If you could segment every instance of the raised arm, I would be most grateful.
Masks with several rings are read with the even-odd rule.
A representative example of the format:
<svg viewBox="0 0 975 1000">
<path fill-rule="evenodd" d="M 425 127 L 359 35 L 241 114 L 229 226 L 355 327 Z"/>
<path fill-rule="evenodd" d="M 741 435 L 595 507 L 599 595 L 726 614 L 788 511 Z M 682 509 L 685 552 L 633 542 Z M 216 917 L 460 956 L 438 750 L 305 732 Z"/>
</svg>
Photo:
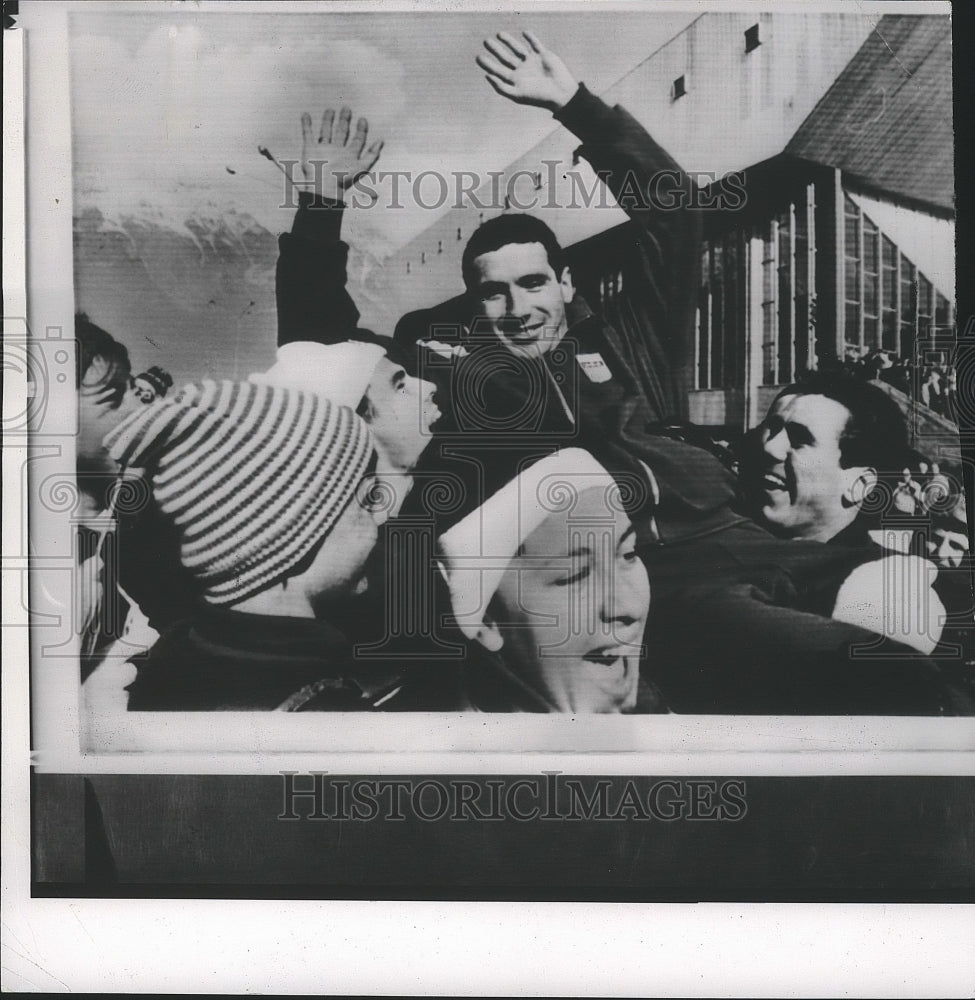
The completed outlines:
<svg viewBox="0 0 975 1000">
<path fill-rule="evenodd" d="M 625 211 L 640 222 L 647 211 L 656 208 L 671 213 L 692 204 L 693 182 L 670 155 L 654 141 L 643 126 L 620 106 L 610 107 L 593 95 L 578 81 L 558 55 L 545 47 L 533 33 L 525 30 L 522 41 L 505 32 L 484 42 L 485 51 L 475 59 L 494 90 L 515 103 L 544 108 L 584 142 L 581 152 L 609 186 Z"/>
<path fill-rule="evenodd" d="M 507 32 L 498 33 L 497 39 L 486 39 L 483 44 L 488 54 L 481 54 L 475 60 L 485 72 L 488 83 L 501 95 L 519 104 L 540 107 L 556 113 L 572 99 L 579 87 L 578 82 L 558 55 L 544 47 L 533 33 L 526 30 L 523 34 L 524 41 L 519 41 Z"/>
<path fill-rule="evenodd" d="M 511 101 L 546 109 L 583 142 L 580 151 L 615 196 L 620 206 L 639 227 L 640 281 L 628 283 L 628 294 L 638 294 L 654 334 L 666 348 L 670 364 L 681 364 L 683 351 L 692 341 L 699 273 L 702 226 L 695 183 L 634 117 L 619 106 L 610 107 L 578 83 L 559 56 L 544 46 L 536 36 L 527 30 L 519 40 L 506 32 L 484 42 L 485 51 L 476 60 L 494 90 Z"/>
<path fill-rule="evenodd" d="M 354 134 L 351 129 L 352 111 L 346 106 L 336 115 L 334 108 L 325 110 L 316 134 L 310 114 L 301 116 L 302 144 L 300 167 L 304 183 L 291 232 L 280 236 L 276 281 L 279 346 L 294 341 L 338 342 L 347 338 L 357 325 L 360 313 L 346 288 L 348 247 L 340 238 L 345 195 L 351 186 L 374 166 L 384 146 L 380 139 L 369 144 L 368 120 L 359 117 Z"/>
</svg>

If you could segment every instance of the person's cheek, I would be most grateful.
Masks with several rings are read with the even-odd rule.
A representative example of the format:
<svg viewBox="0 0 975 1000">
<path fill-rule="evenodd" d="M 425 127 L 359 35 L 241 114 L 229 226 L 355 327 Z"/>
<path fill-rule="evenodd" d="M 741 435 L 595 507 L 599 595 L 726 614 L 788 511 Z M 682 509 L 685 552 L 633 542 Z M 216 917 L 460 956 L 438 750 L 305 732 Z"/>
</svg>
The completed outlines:
<svg viewBox="0 0 975 1000">
<path fill-rule="evenodd" d="M 496 320 L 504 314 L 504 310 L 497 300 L 492 299 L 490 300 L 481 300 L 482 314 L 492 320 Z"/>
</svg>

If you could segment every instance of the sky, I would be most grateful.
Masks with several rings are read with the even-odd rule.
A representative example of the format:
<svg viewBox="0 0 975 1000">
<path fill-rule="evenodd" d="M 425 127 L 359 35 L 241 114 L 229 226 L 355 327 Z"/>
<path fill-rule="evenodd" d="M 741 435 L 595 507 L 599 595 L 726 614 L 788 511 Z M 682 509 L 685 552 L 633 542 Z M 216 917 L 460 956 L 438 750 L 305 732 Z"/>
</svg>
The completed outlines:
<svg viewBox="0 0 975 1000">
<path fill-rule="evenodd" d="M 530 17 L 515 12 L 367 13 L 202 13 L 195 11 L 80 12 L 70 16 L 75 214 L 94 206 L 112 220 L 124 215 L 148 216 L 177 228 L 193 212 L 245 211 L 273 233 L 289 227 L 292 210 L 283 208 L 284 178 L 256 149 L 262 143 L 280 159 L 297 158 L 300 148 L 299 115 L 307 109 L 316 121 L 325 107 L 347 104 L 370 121 L 372 137 L 386 139 L 380 169 L 460 171 L 501 169 L 556 127 L 548 112 L 513 105 L 494 95 L 474 61 L 483 40 L 498 31 L 531 28 L 597 93 L 604 90 L 696 18 L 692 11 L 594 9 L 533 12 Z M 356 212 L 346 235 L 381 259 L 433 222 L 431 210 L 406 203 L 400 212 Z"/>
</svg>

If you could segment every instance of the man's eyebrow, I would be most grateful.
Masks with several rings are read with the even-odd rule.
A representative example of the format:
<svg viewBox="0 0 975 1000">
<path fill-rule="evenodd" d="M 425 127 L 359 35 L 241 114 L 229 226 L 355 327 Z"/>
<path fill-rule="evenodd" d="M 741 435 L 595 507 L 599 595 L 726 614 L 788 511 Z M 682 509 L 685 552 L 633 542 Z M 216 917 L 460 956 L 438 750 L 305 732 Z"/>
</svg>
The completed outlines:
<svg viewBox="0 0 975 1000">
<path fill-rule="evenodd" d="M 405 380 L 406 376 L 405 368 L 402 367 L 395 370 L 392 374 L 390 380 L 392 385 L 394 385 Z"/>
<path fill-rule="evenodd" d="M 505 283 L 495 280 L 484 281 L 478 284 L 477 290 L 480 295 L 500 293 L 506 291 L 507 286 Z"/>
<path fill-rule="evenodd" d="M 517 278 L 517 283 L 522 284 L 531 281 L 546 281 L 550 278 L 547 273 L 539 271 L 540 272 L 533 272 L 521 275 Z"/>
<path fill-rule="evenodd" d="M 618 548 L 624 544 L 631 536 L 635 535 L 635 526 L 631 524 L 629 528 L 624 532 L 619 541 L 616 548 Z"/>
</svg>

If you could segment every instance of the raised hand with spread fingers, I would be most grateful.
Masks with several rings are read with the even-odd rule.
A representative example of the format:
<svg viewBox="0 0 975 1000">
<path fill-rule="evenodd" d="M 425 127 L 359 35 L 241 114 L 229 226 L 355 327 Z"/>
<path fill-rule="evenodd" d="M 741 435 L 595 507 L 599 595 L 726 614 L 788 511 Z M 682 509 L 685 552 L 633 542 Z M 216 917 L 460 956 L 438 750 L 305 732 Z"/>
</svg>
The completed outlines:
<svg viewBox="0 0 975 1000">
<path fill-rule="evenodd" d="M 343 200 L 345 192 L 360 178 L 371 170 L 379 158 L 384 144 L 380 139 L 368 144 L 369 130 L 368 120 L 362 116 L 358 119 L 355 132 L 351 132 L 352 110 L 344 106 L 337 116 L 334 108 L 325 109 L 316 139 L 314 134 L 311 115 L 306 112 L 301 115 L 302 145 L 300 165 L 306 183 L 316 195 L 338 201 Z"/>
<path fill-rule="evenodd" d="M 496 92 L 516 103 L 546 108 L 554 113 L 570 101 L 578 88 L 578 83 L 559 56 L 545 47 L 533 32 L 523 31 L 521 40 L 506 32 L 499 32 L 495 39 L 484 40 L 485 53 L 481 53 L 476 59 L 478 66 L 485 71 L 487 80 Z"/>
</svg>

